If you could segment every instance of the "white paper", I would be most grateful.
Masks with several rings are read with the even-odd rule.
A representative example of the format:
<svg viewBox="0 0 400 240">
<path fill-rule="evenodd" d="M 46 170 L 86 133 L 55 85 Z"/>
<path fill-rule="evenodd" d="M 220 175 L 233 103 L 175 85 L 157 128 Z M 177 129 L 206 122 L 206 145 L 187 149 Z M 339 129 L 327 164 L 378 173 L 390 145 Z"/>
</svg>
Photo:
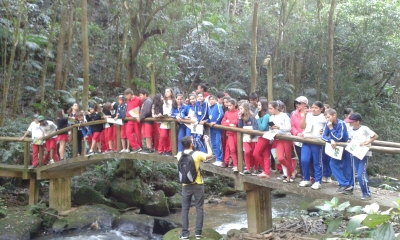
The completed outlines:
<svg viewBox="0 0 400 240">
<path fill-rule="evenodd" d="M 262 137 L 267 139 L 269 140 L 273 140 L 277 133 L 276 131 L 272 130 L 265 132 L 263 136 Z"/>
<path fill-rule="evenodd" d="M 332 158 L 336 159 L 337 160 L 342 160 L 342 157 L 344 149 L 343 147 L 338 146 L 337 145 L 335 149 L 333 149 L 331 144 L 330 143 L 326 143 L 325 146 L 325 153 Z"/>
<path fill-rule="evenodd" d="M 243 142 L 251 142 L 251 135 L 249 134 L 243 134 Z M 253 127 L 251 126 L 243 126 L 243 129 L 249 130 L 253 130 Z"/>
<path fill-rule="evenodd" d="M 168 122 L 161 122 L 160 127 L 160 129 L 171 129 L 170 123 Z"/>
<path fill-rule="evenodd" d="M 123 125 L 123 123 L 122 119 L 119 119 L 115 120 L 112 118 L 106 118 L 107 123 L 110 123 L 119 125 Z"/>
<path fill-rule="evenodd" d="M 365 146 L 360 146 L 361 142 L 352 140 L 354 141 L 352 141 L 350 142 L 345 149 L 345 150 L 349 152 L 354 156 L 361 160 L 364 158 L 369 151 L 369 148 Z"/>
<path fill-rule="evenodd" d="M 140 113 L 140 107 L 137 107 L 129 111 L 130 116 L 136 118 L 138 118 Z"/>
<path fill-rule="evenodd" d="M 194 124 L 185 124 L 191 131 L 192 134 L 196 134 L 203 135 L 204 133 L 204 125 L 199 124 L 195 127 L 194 128 Z"/>
<path fill-rule="evenodd" d="M 293 143 L 295 146 L 302 147 L 303 143 L 301 142 L 293 142 Z"/>
</svg>

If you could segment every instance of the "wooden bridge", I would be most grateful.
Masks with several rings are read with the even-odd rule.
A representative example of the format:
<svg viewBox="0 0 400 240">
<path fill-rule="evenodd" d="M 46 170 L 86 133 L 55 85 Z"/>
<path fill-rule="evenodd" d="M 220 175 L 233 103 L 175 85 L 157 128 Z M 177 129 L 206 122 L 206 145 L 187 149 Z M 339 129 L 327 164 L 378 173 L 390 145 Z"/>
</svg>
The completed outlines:
<svg viewBox="0 0 400 240">
<path fill-rule="evenodd" d="M 89 157 L 85 157 L 83 152 L 81 157 L 76 157 L 51 164 L 42 166 L 42 160 L 43 156 L 39 155 L 39 165 L 36 169 L 29 165 L 30 159 L 30 147 L 31 139 L 26 139 L 21 142 L 18 138 L 0 137 L 0 141 L 5 141 L 20 142 L 24 144 L 24 165 L 12 165 L 0 164 L 0 177 L 13 177 L 25 179 L 29 179 L 30 183 L 29 192 L 29 204 L 33 205 L 38 202 L 39 192 L 39 181 L 48 179 L 50 183 L 49 188 L 49 203 L 50 207 L 61 211 L 71 209 L 71 185 L 70 181 L 71 177 L 80 175 L 85 171 L 87 166 L 104 162 L 108 160 L 121 159 L 145 160 L 168 163 L 177 163 L 176 159 L 169 156 L 161 156 L 156 153 L 152 154 L 134 153 L 109 153 L 94 155 Z M 319 198 L 330 199 L 334 196 L 338 197 L 341 201 L 349 201 L 354 205 L 364 205 L 377 202 L 382 206 L 387 208 L 392 207 L 391 202 L 398 200 L 396 196 L 386 196 L 373 195 L 373 199 L 368 201 L 361 201 L 358 194 L 352 195 L 334 194 L 338 187 L 331 184 L 323 184 L 321 190 L 313 190 L 310 188 L 299 187 L 297 183 L 289 184 L 273 178 L 269 179 L 262 179 L 252 176 L 244 176 L 233 173 L 231 169 L 217 167 L 208 163 L 202 163 L 201 170 L 224 176 L 229 177 L 234 179 L 236 190 L 246 191 L 248 224 L 250 233 L 259 233 L 271 228 L 272 224 L 271 190 L 277 189 L 296 194 L 310 196 L 316 199 Z M 88 126 L 101 123 L 105 123 L 105 121 L 97 121 L 71 126 L 48 136 L 44 139 L 47 139 L 59 134 L 71 131 L 73 135 L 72 152 L 73 157 L 77 155 L 77 135 L 78 127 L 83 126 Z M 400 144 L 380 141 L 376 141 L 371 149 L 375 152 L 398 154 L 400 153 Z M 238 149 L 243 149 L 242 137 L 245 133 L 253 135 L 262 136 L 263 132 L 232 127 L 227 127 L 219 125 L 214 125 L 215 128 L 237 132 L 238 140 Z M 322 140 L 309 139 L 285 135 L 277 135 L 276 138 L 294 141 L 318 144 L 325 144 Z M 172 122 L 172 137 L 173 155 L 177 154 L 177 148 L 176 125 L 174 120 L 165 118 L 161 121 Z M 239 171 L 243 171 L 243 151 L 238 151 L 239 165 Z M 117 140 L 117 151 L 121 151 L 121 141 Z M 120 126 L 117 126 L 117 139 L 120 139 Z M 136 119 L 127 117 L 126 121 L 132 121 Z M 155 119 L 149 118 L 144 121 L 154 121 Z"/>
</svg>

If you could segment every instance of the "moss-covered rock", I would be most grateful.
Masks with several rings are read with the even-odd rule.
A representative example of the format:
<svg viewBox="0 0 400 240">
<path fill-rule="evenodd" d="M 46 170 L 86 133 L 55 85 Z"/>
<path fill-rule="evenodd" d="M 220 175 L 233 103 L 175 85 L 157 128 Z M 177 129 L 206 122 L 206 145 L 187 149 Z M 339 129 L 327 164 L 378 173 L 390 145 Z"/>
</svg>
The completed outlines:
<svg viewBox="0 0 400 240">
<path fill-rule="evenodd" d="M 102 204 L 104 204 L 111 207 L 114 207 L 114 203 L 111 201 L 107 199 L 99 192 L 88 186 L 84 186 L 77 191 L 73 194 L 73 200 L 76 204 L 81 205 Z"/>
<path fill-rule="evenodd" d="M 317 207 L 319 206 L 323 206 L 327 200 L 323 199 L 316 199 L 307 206 L 307 211 L 310 212 L 318 212 L 321 210 Z"/>
<path fill-rule="evenodd" d="M 169 209 L 167 199 L 164 194 L 164 192 L 160 190 L 161 191 L 155 191 L 153 195 L 152 196 L 151 201 L 146 204 L 145 205 L 143 209 L 143 213 L 153 216 L 162 217 L 168 216 L 170 212 Z"/>
<path fill-rule="evenodd" d="M 178 194 L 176 194 L 173 196 L 168 198 L 168 204 L 170 209 L 175 208 L 181 208 L 182 206 L 182 196 Z"/>
<path fill-rule="evenodd" d="M 230 238 L 235 236 L 235 235 L 239 236 L 241 232 L 240 230 L 236 229 L 232 229 L 227 232 L 227 236 Z"/>
<path fill-rule="evenodd" d="M 94 190 L 98 191 L 99 192 L 104 196 L 108 196 L 107 195 L 109 192 L 110 187 L 108 182 L 104 181 L 101 181 L 97 182 L 94 186 Z"/>
<path fill-rule="evenodd" d="M 6 211 L 6 216 L 0 220 L 0 240 L 13 240 L 30 239 L 30 237 L 34 235 L 38 232 L 41 225 L 42 219 L 37 215 L 32 215 L 27 206 L 22 208 L 8 208 Z"/>
<path fill-rule="evenodd" d="M 163 235 L 170 231 L 174 229 L 183 226 L 179 223 L 177 223 L 168 219 L 163 218 L 159 217 L 154 217 L 154 224 L 153 233 L 161 235 Z"/>
<path fill-rule="evenodd" d="M 62 219 L 58 219 L 53 225 L 53 229 L 55 232 L 59 232 L 71 230 L 77 230 L 90 228 L 93 223 L 97 222 L 100 229 L 104 230 L 108 230 L 112 228 L 112 224 L 114 220 L 119 216 L 119 212 L 115 209 L 102 204 L 86 206 L 79 206 L 76 210 L 72 212 L 66 217 Z"/>
<path fill-rule="evenodd" d="M 177 188 L 176 185 L 171 182 L 155 182 L 154 184 L 154 188 L 156 191 L 159 190 L 163 191 L 165 195 L 165 196 L 170 197 L 174 196 L 177 192 Z"/>
<path fill-rule="evenodd" d="M 148 239 L 151 239 L 153 232 L 154 223 L 154 219 L 152 217 L 145 215 L 134 214 L 130 213 L 126 213 L 126 214 L 121 215 L 116 219 L 114 220 L 113 225 L 113 229 L 119 231 L 126 233 L 133 236 L 139 236 L 143 238 L 144 237 Z"/>
<path fill-rule="evenodd" d="M 202 236 L 201 240 L 218 240 L 222 239 L 222 235 L 219 234 L 219 233 L 212 229 L 203 229 Z M 163 236 L 163 240 L 174 240 L 179 239 L 182 230 L 181 228 L 177 228 L 170 231 Z M 189 238 L 190 240 L 194 240 L 195 238 L 196 237 L 192 234 Z"/>
<path fill-rule="evenodd" d="M 230 187 L 225 187 L 221 189 L 220 194 L 222 196 L 227 196 L 235 194 L 237 192 L 234 188 Z"/>
<path fill-rule="evenodd" d="M 281 198 L 286 197 L 287 193 L 285 191 L 279 190 L 273 190 L 272 192 L 272 196 L 275 198 Z"/>
<path fill-rule="evenodd" d="M 54 222 L 58 219 L 60 219 L 56 216 L 58 215 L 58 211 L 54 209 L 50 208 L 49 208 L 41 215 L 42 221 L 42 226 L 46 229 L 52 228 Z"/>
<path fill-rule="evenodd" d="M 138 179 L 127 180 L 127 181 L 120 179 L 118 179 L 110 183 L 110 194 L 119 201 L 124 203 L 128 205 L 130 207 L 134 206 L 141 207 L 145 205 L 148 199 L 148 198 L 147 194 L 143 191 L 144 187 L 142 182 Z"/>
</svg>

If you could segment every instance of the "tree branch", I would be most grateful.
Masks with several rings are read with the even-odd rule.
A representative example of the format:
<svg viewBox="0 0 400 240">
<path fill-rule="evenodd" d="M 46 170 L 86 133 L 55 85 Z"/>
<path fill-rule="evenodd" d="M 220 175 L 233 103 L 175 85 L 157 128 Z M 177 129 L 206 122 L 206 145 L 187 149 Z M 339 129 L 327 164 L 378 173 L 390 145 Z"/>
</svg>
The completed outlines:
<svg viewBox="0 0 400 240">
<path fill-rule="evenodd" d="M 144 39 L 145 40 L 155 35 L 159 35 L 164 34 L 165 30 L 163 29 L 153 29 L 155 30 L 151 30 L 150 32 L 145 33 L 143 37 Z"/>
<path fill-rule="evenodd" d="M 156 14 L 164 9 L 177 0 L 168 0 L 168 2 L 163 5 L 162 5 L 157 8 L 151 13 L 149 17 L 145 23 L 143 28 L 142 30 L 142 34 L 145 35 L 147 29 L 151 22 L 154 18 Z"/>
</svg>

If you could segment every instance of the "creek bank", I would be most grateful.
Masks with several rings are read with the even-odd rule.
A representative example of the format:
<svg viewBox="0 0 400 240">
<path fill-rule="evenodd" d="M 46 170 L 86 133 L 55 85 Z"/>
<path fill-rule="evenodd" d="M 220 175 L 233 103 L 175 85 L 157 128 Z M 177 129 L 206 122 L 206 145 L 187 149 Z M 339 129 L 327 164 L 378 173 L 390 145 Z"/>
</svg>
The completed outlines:
<svg viewBox="0 0 400 240">
<path fill-rule="evenodd" d="M 0 219 L 0 240 L 21 240 L 30 239 L 30 237 L 36 235 L 39 231 L 42 223 L 42 219 L 40 216 L 32 214 L 29 207 L 12 207 L 10 208 L 6 208 L 5 213 L 6 211 L 6 216 Z"/>
<path fill-rule="evenodd" d="M 223 236 L 214 230 L 212 229 L 203 229 L 201 240 L 219 240 L 223 238 Z M 182 228 L 177 228 L 168 232 L 163 236 L 163 240 L 174 240 L 179 239 L 179 238 L 181 234 Z M 195 238 L 194 234 L 192 234 L 189 238 L 190 240 L 194 240 Z"/>
</svg>

